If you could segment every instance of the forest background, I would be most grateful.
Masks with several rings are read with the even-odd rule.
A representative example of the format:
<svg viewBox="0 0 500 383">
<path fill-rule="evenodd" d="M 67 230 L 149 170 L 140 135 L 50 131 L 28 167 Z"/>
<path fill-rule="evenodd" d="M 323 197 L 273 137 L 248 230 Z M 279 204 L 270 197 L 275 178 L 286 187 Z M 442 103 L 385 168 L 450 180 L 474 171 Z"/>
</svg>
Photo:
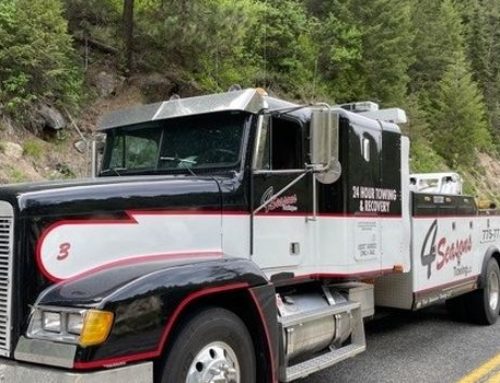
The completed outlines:
<svg viewBox="0 0 500 383">
<path fill-rule="evenodd" d="M 227 90 L 233 83 L 246 87 L 262 86 L 274 95 L 302 102 L 325 101 L 332 104 L 371 100 L 385 107 L 402 107 L 408 112 L 410 122 L 402 127 L 412 142 L 411 167 L 414 172 L 457 170 L 465 176 L 467 193 L 500 201 L 500 0 L 0 0 L 0 182 L 7 182 L 80 176 L 88 173 L 88 152 L 71 144 L 78 138 L 92 136 L 97 118 L 110 109 L 166 99 L 174 92 L 186 96 Z"/>
</svg>

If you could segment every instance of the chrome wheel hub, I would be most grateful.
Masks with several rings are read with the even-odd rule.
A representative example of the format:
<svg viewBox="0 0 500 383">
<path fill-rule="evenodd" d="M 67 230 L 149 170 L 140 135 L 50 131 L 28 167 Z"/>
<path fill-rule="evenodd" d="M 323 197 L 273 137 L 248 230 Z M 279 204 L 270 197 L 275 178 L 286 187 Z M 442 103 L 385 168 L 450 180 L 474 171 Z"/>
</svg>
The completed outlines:
<svg viewBox="0 0 500 383">
<path fill-rule="evenodd" d="M 490 308 L 495 311 L 498 307 L 500 296 L 500 285 L 499 276 L 496 272 L 492 272 L 489 276 L 488 284 L 489 294 L 489 302 Z"/>
<path fill-rule="evenodd" d="M 213 342 L 204 347 L 194 358 L 188 371 L 186 383 L 240 383 L 241 375 L 240 367 L 235 352 L 229 345 L 224 342 Z"/>
</svg>

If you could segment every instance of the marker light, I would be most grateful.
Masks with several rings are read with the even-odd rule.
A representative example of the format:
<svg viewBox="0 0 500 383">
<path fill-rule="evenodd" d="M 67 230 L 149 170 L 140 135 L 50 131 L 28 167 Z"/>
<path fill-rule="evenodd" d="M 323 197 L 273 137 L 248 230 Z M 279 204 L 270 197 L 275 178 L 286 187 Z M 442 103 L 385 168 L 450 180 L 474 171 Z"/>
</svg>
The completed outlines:
<svg viewBox="0 0 500 383">
<path fill-rule="evenodd" d="M 107 339 L 113 324 L 114 315 L 111 312 L 95 310 L 88 310 L 85 314 L 83 325 L 79 340 L 79 344 L 83 347 L 86 347 L 103 343 Z"/>
</svg>

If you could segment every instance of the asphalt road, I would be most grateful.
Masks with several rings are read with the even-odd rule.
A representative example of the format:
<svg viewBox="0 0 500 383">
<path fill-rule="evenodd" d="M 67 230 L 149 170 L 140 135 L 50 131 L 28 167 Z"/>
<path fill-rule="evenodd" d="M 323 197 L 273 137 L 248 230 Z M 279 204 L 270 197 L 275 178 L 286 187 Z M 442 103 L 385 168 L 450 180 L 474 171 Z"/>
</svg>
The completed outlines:
<svg viewBox="0 0 500 383">
<path fill-rule="evenodd" d="M 343 362 L 329 369 L 321 371 L 297 382 L 304 383 L 358 383 L 380 383 L 384 382 L 405 383 L 448 383 L 455 382 L 493 357 L 500 353 L 500 318 L 496 325 L 487 327 L 453 321 L 448 316 L 444 306 L 437 306 L 413 313 L 397 312 L 370 322 L 366 327 L 367 351 L 357 357 Z"/>
</svg>

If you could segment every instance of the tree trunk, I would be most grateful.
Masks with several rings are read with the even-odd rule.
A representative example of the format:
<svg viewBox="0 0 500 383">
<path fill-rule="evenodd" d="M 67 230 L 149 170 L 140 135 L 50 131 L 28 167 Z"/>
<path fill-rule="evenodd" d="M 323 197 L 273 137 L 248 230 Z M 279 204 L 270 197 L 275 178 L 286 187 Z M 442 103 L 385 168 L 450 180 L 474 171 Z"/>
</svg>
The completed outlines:
<svg viewBox="0 0 500 383">
<path fill-rule="evenodd" d="M 125 62 L 126 72 L 127 78 L 133 68 L 133 40 L 134 18 L 134 0 L 124 0 L 123 15 L 123 30 L 125 50 Z"/>
</svg>

